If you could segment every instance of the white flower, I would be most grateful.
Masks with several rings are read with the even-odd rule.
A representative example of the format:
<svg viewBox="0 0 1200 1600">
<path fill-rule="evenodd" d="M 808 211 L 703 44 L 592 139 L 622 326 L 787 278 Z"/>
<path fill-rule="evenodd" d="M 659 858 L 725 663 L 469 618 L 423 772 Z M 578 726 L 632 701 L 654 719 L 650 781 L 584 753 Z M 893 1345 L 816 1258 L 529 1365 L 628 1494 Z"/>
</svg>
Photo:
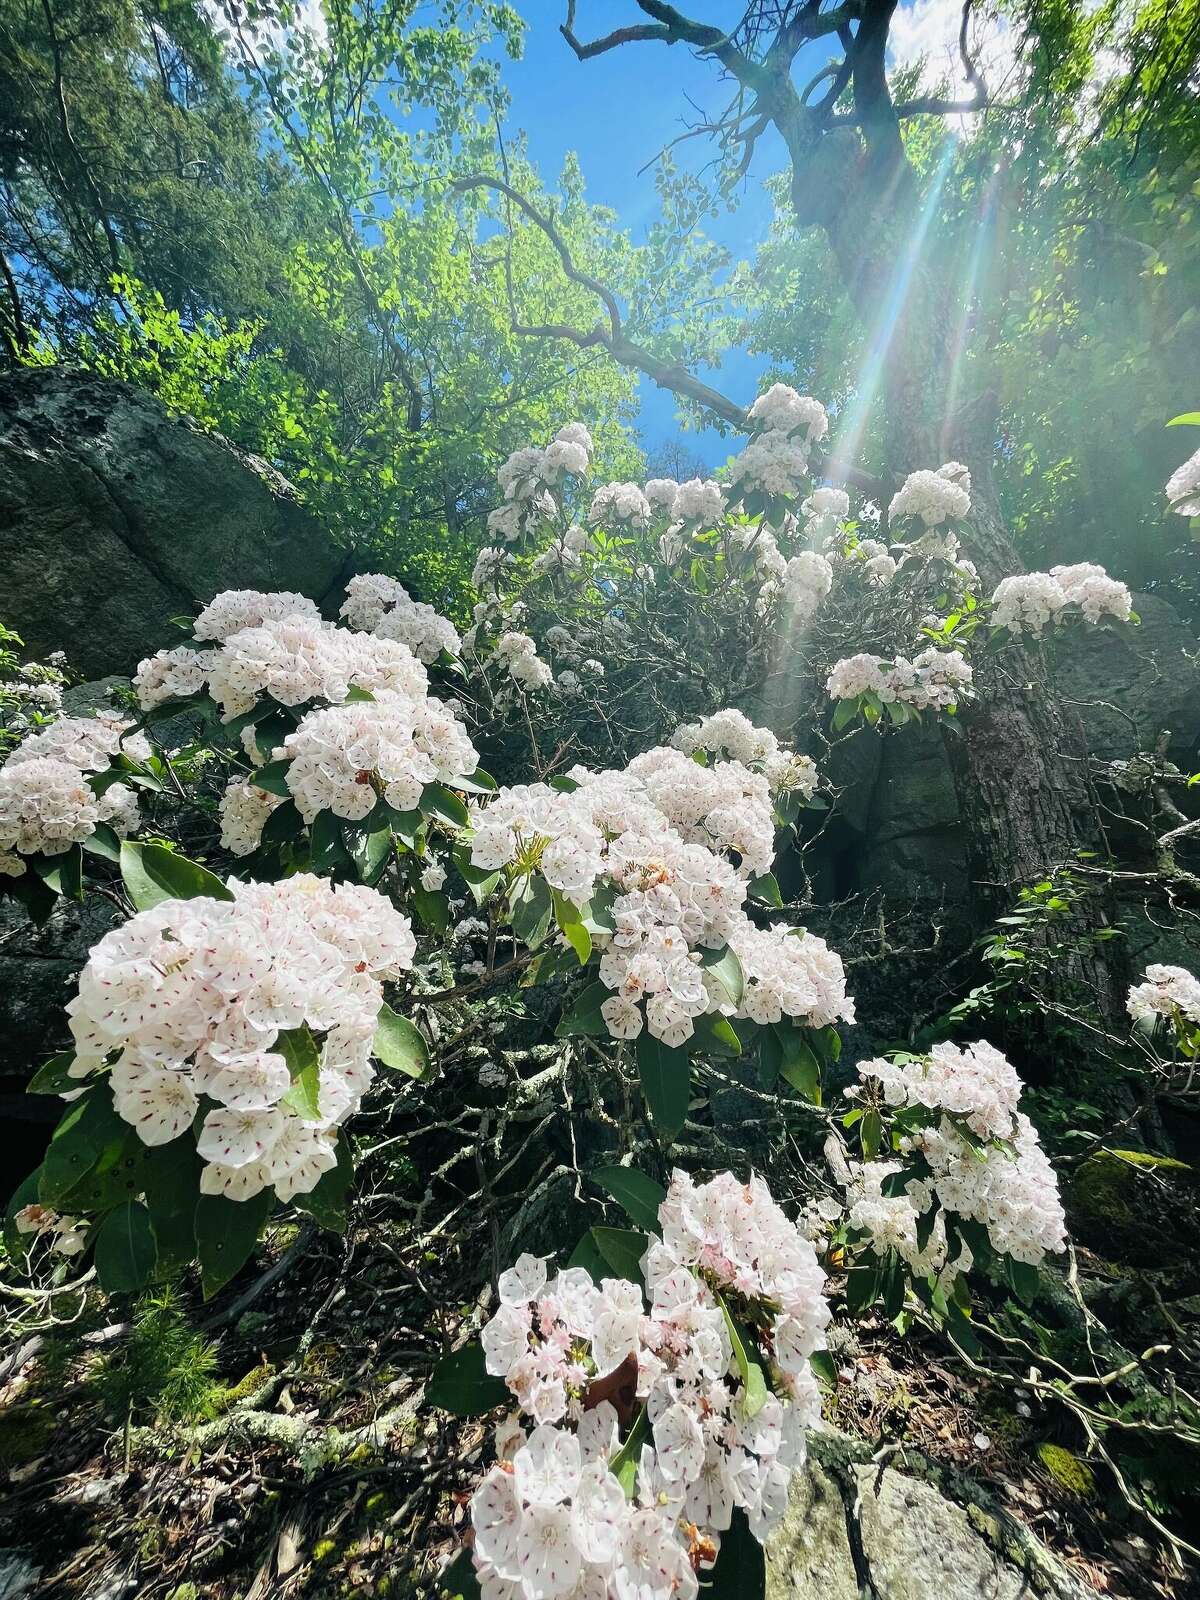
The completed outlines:
<svg viewBox="0 0 1200 1600">
<path fill-rule="evenodd" d="M 965 485 L 954 473 L 963 471 L 955 462 L 938 471 L 919 470 L 908 475 L 903 486 L 893 497 L 889 506 L 889 519 L 909 516 L 919 518 L 928 529 L 949 520 L 959 520 L 970 511 L 969 474 Z"/>
<path fill-rule="evenodd" d="M 581 1554 L 575 1539 L 570 1508 L 563 1505 L 539 1505 L 531 1506 L 526 1515 L 518 1541 L 517 1563 L 526 1594 L 551 1600 L 569 1594 L 580 1576 Z"/>
<path fill-rule="evenodd" d="M 471 1515 L 475 1538 L 475 1548 L 479 1556 L 490 1563 L 504 1576 L 515 1578 L 519 1576 L 518 1549 L 525 1518 L 512 1474 L 497 1466 L 482 1480 L 471 1499 Z"/>
<path fill-rule="evenodd" d="M 1200 516 L 1200 450 L 1198 450 L 1173 473 L 1164 488 L 1171 511 L 1181 515 L 1191 517 Z"/>
<path fill-rule="evenodd" d="M 533 1430 L 527 1443 L 514 1455 L 513 1464 L 517 1491 L 526 1505 L 555 1505 L 573 1497 L 580 1478 L 581 1452 L 576 1435 L 543 1424 Z"/>
<path fill-rule="evenodd" d="M 197 1097 L 187 1076 L 181 1072 L 163 1068 L 150 1068 L 123 1092 L 114 1094 L 114 1106 L 119 1115 L 134 1126 L 142 1142 L 150 1146 L 157 1146 L 171 1141 L 190 1128 L 198 1107 Z"/>
<path fill-rule="evenodd" d="M 547 1276 L 545 1260 L 526 1253 L 520 1256 L 514 1266 L 500 1275 L 498 1286 L 501 1303 L 508 1306 L 521 1307 L 536 1301 L 542 1294 L 545 1287 Z"/>
<path fill-rule="evenodd" d="M 678 1402 L 668 1407 L 653 1423 L 653 1438 L 660 1468 L 668 1479 L 681 1479 L 689 1483 L 700 1473 L 705 1461 L 704 1439 L 697 1418 L 689 1408 Z M 711 1522 L 709 1517 L 696 1520 Z"/>
<path fill-rule="evenodd" d="M 281 1112 L 271 1108 L 266 1110 L 225 1110 L 210 1112 L 205 1119 L 197 1144 L 198 1153 L 207 1160 L 224 1165 L 238 1167 L 263 1160 L 283 1131 L 284 1119 Z"/>
<path fill-rule="evenodd" d="M 595 1461 L 583 1468 L 574 1491 L 572 1511 L 574 1539 L 585 1561 L 607 1564 L 612 1561 L 618 1550 L 628 1513 L 626 1500 L 620 1485 L 608 1470 L 605 1461 Z"/>
</svg>

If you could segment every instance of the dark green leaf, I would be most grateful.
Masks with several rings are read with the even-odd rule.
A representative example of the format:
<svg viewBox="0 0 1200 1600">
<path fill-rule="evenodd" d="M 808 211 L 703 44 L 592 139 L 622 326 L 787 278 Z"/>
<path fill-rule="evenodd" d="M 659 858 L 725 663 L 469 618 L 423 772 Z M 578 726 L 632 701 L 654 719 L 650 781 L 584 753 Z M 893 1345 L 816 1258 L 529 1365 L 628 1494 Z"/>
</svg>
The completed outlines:
<svg viewBox="0 0 1200 1600">
<path fill-rule="evenodd" d="M 649 1437 L 649 1424 L 645 1409 L 641 1407 L 625 1440 L 609 1460 L 609 1470 L 619 1481 L 627 1499 L 634 1499 L 637 1487 L 637 1471 L 643 1448 Z"/>
<path fill-rule="evenodd" d="M 568 1260 L 568 1267 L 581 1267 L 587 1271 L 598 1286 L 604 1277 L 610 1277 L 612 1273 L 609 1264 L 601 1254 L 593 1236 L 593 1230 L 589 1228 L 581 1237 L 574 1248 Z"/>
<path fill-rule="evenodd" d="M 420 1080 L 428 1070 L 429 1062 L 428 1050 L 424 1039 L 412 1022 L 398 1014 L 385 1001 L 380 1008 L 372 1049 L 373 1055 L 385 1066 L 404 1073 L 414 1079 Z"/>
<path fill-rule="evenodd" d="M 649 1241 L 644 1232 L 595 1225 L 591 1231 L 595 1243 L 602 1257 L 617 1276 L 639 1284 L 642 1280 L 641 1262 Z"/>
<path fill-rule="evenodd" d="M 449 901 L 447 895 L 438 891 L 431 891 L 418 886 L 411 891 L 411 901 L 424 927 L 433 933 L 444 934 L 449 926 Z"/>
<path fill-rule="evenodd" d="M 76 1060 L 74 1052 L 68 1051 L 53 1056 L 39 1068 L 27 1086 L 25 1092 L 36 1094 L 57 1094 L 78 1089 L 81 1085 L 81 1080 L 70 1077 L 69 1070 Z"/>
<path fill-rule="evenodd" d="M 121 1144 L 130 1127 L 115 1112 L 107 1082 L 95 1086 L 68 1107 L 59 1123 L 43 1158 L 38 1194 L 43 1203 L 57 1207 L 65 1197 L 95 1167 L 106 1147 Z"/>
<path fill-rule="evenodd" d="M 469 845 L 455 845 L 452 851 L 452 858 L 457 869 L 467 885 L 477 906 L 482 905 L 494 890 L 500 879 L 499 872 L 481 869 L 471 863 Z"/>
<path fill-rule="evenodd" d="M 82 848 L 76 844 L 62 854 L 51 856 L 34 856 L 29 859 L 34 870 L 47 886 L 64 897 L 79 900 L 83 899 Z"/>
<path fill-rule="evenodd" d="M 586 966 L 592 951 L 592 939 L 579 908 L 556 889 L 551 889 L 555 920 L 577 957 L 580 966 Z"/>
<path fill-rule="evenodd" d="M 167 899 L 189 899 L 202 896 L 231 901 L 233 894 L 219 878 L 202 866 L 161 845 L 126 841 L 121 844 L 120 859 L 122 878 L 127 892 L 137 911 L 147 910 Z"/>
<path fill-rule="evenodd" d="M 341 820 L 329 811 L 322 811 L 315 818 L 310 829 L 310 867 L 313 872 L 322 875 L 329 873 L 336 867 L 345 867 L 351 865 L 351 858 L 344 844 Z"/>
<path fill-rule="evenodd" d="M 442 1358 L 434 1369 L 426 1389 L 425 1398 L 428 1403 L 461 1416 L 476 1416 L 493 1410 L 510 1399 L 509 1391 L 503 1380 L 487 1373 L 483 1348 L 479 1343 L 472 1341 Z"/>
<path fill-rule="evenodd" d="M 467 807 L 462 800 L 449 789 L 439 784 L 431 784 L 426 786 L 421 796 L 419 808 L 423 813 L 433 815 L 455 828 L 466 828 L 469 824 L 470 819 Z"/>
<path fill-rule="evenodd" d="M 149 1282 L 157 1263 L 157 1245 L 148 1210 L 140 1202 L 129 1200 L 107 1214 L 96 1232 L 94 1261 L 100 1286 L 109 1294 L 137 1292 Z"/>
<path fill-rule="evenodd" d="M 781 909 L 783 905 L 779 884 L 773 873 L 765 873 L 751 880 L 748 887 L 749 897 L 757 902 Z"/>
<path fill-rule="evenodd" d="M 290 758 L 271 761 L 255 769 L 250 776 L 249 781 L 253 786 L 280 797 L 289 798 L 291 793 L 287 778 L 292 759 Z"/>
<path fill-rule="evenodd" d="M 556 1037 L 567 1037 L 581 1034 L 594 1035 L 604 1035 L 607 1031 L 600 1009 L 603 1002 L 610 997 L 611 992 L 602 982 L 596 981 L 585 988 L 576 999 L 571 1009 L 565 1013 L 556 1030 Z"/>
<path fill-rule="evenodd" d="M 623 1166 L 611 1166 L 598 1169 L 589 1174 L 590 1178 L 616 1200 L 624 1209 L 633 1222 L 654 1232 L 659 1232 L 658 1211 L 667 1194 L 662 1185 L 636 1168 Z"/>
<path fill-rule="evenodd" d="M 337 1165 L 323 1174 L 313 1189 L 306 1193 L 295 1195 L 293 1202 L 297 1209 L 311 1217 L 321 1227 L 331 1232 L 344 1233 L 348 1220 L 348 1201 L 350 1188 L 354 1175 L 354 1159 L 349 1137 L 344 1129 L 339 1131 L 337 1138 Z"/>
<path fill-rule="evenodd" d="M 880 1116 L 876 1108 L 872 1107 L 866 1110 L 859 1126 L 860 1142 L 865 1160 L 876 1160 L 880 1153 L 882 1138 L 882 1125 Z"/>
<path fill-rule="evenodd" d="M 732 947 L 727 946 L 721 951 L 704 951 L 702 958 L 706 978 L 714 980 L 732 1007 L 737 1008 L 741 1003 L 744 991 L 744 974 L 740 960 Z"/>
<path fill-rule="evenodd" d="M 90 853 L 114 863 L 120 862 L 121 839 L 108 824 L 102 822 L 97 824 L 93 832 L 83 843 L 82 848 Z"/>
<path fill-rule="evenodd" d="M 847 1312 L 851 1315 L 860 1315 L 877 1300 L 879 1273 L 877 1264 L 872 1263 L 852 1267 L 847 1275 L 846 1298 Z"/>
<path fill-rule="evenodd" d="M 315 1122 L 320 1119 L 319 1093 L 320 1089 L 320 1052 L 308 1027 L 302 1025 L 296 1028 L 280 1031 L 275 1048 L 286 1060 L 291 1078 L 291 1086 L 283 1097 L 283 1103 L 296 1112 L 303 1120 Z"/>
<path fill-rule="evenodd" d="M 668 1047 L 644 1030 L 635 1043 L 640 1081 L 651 1123 L 663 1144 L 671 1144 L 686 1122 L 690 1089 L 690 1065 L 687 1050 Z"/>
<path fill-rule="evenodd" d="M 550 888 L 540 873 L 530 873 L 515 885 L 510 897 L 509 919 L 516 936 L 531 949 L 541 944 L 547 935 L 553 913 L 553 903 Z"/>
<path fill-rule="evenodd" d="M 437 1580 L 437 1592 L 446 1596 L 448 1600 L 481 1600 L 481 1591 L 475 1568 L 474 1559 L 470 1550 L 464 1547 Z"/>
<path fill-rule="evenodd" d="M 744 1329 L 735 1321 L 723 1297 L 718 1295 L 729 1335 L 734 1358 L 743 1382 L 745 1393 L 742 1408 L 747 1419 L 753 1418 L 762 1408 L 769 1396 L 769 1391 L 761 1365 L 754 1358 L 748 1337 Z"/>
<path fill-rule="evenodd" d="M 201 1270 L 201 1281 L 204 1298 L 209 1299 L 237 1273 L 250 1257 L 271 1209 L 274 1197 L 273 1190 L 268 1187 L 252 1198 L 238 1202 L 222 1195 L 201 1195 L 197 1203 L 194 1218 L 196 1248 Z"/>
<path fill-rule="evenodd" d="M 780 1072 L 797 1091 L 812 1103 L 819 1106 L 822 1100 L 820 1063 L 796 1025 L 777 1024 L 772 1026 L 780 1045 Z"/>
<path fill-rule="evenodd" d="M 711 1054 L 724 1057 L 732 1057 L 740 1055 L 742 1051 L 741 1041 L 729 1020 L 717 1013 L 707 1013 L 694 1019 L 694 1033 L 686 1048 L 688 1054 Z"/>
<path fill-rule="evenodd" d="M 303 833 L 305 824 L 293 800 L 286 800 L 271 812 L 267 818 L 262 831 L 261 840 L 262 845 L 268 847 L 279 846 L 299 837 Z"/>
</svg>

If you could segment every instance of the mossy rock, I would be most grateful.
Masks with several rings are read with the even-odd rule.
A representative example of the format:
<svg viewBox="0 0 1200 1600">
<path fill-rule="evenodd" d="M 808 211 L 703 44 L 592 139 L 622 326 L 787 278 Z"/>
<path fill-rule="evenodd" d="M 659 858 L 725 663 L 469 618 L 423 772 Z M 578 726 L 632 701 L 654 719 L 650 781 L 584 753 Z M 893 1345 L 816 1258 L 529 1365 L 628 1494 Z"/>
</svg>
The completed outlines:
<svg viewBox="0 0 1200 1600">
<path fill-rule="evenodd" d="M 1037 1453 L 1043 1466 L 1058 1487 L 1074 1497 L 1082 1499 L 1092 1496 L 1095 1491 L 1095 1477 L 1090 1467 L 1064 1447 L 1047 1442 L 1039 1445 Z"/>
<path fill-rule="evenodd" d="M 49 1411 L 38 1405 L 12 1407 L 0 1413 L 0 1469 L 9 1469 L 27 1464 L 45 1453 L 50 1445 L 56 1426 L 54 1417 Z"/>
<path fill-rule="evenodd" d="M 1067 1185 L 1064 1198 L 1072 1232 L 1102 1255 L 1127 1251 L 1149 1252 L 1150 1259 L 1177 1261 L 1185 1249 L 1172 1220 L 1170 1205 L 1146 1205 L 1153 1179 L 1166 1180 L 1173 1186 L 1196 1179 L 1192 1168 L 1177 1159 L 1134 1150 L 1100 1149 L 1087 1158 Z M 1162 1188 L 1155 1184 L 1154 1191 L 1161 1196 Z"/>
</svg>

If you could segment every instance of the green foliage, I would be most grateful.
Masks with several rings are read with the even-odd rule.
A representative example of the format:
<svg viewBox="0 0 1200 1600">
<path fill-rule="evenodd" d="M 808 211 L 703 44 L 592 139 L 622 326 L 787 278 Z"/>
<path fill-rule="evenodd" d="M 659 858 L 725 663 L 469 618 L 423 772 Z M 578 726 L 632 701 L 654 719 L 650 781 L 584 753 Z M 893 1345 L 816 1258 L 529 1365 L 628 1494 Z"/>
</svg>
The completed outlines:
<svg viewBox="0 0 1200 1600">
<path fill-rule="evenodd" d="M 220 1387 L 216 1382 L 217 1348 L 193 1329 L 173 1290 L 163 1287 L 143 1297 L 137 1304 L 127 1338 L 103 1360 L 89 1381 L 113 1423 L 124 1424 L 128 1419 L 191 1422 L 214 1415 Z"/>
</svg>

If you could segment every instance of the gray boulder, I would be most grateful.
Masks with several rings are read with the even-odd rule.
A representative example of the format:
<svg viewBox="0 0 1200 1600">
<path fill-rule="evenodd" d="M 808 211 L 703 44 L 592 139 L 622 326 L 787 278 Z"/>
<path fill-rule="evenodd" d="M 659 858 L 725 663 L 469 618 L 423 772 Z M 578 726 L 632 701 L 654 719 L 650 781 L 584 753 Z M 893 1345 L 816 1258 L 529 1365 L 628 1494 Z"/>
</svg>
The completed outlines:
<svg viewBox="0 0 1200 1600">
<path fill-rule="evenodd" d="M 271 466 L 183 418 L 172 418 L 156 399 L 128 385 L 52 367 L 0 378 L 0 562 L 6 577 L 2 619 L 20 633 L 33 657 L 65 648 L 71 668 L 91 678 L 130 671 L 140 658 L 183 637 L 170 619 L 192 614 L 216 592 L 228 586 L 296 590 L 324 604 L 341 588 L 348 573 L 346 557 L 329 532 L 300 505 L 295 489 Z"/>
<path fill-rule="evenodd" d="M 767 1545 L 767 1600 L 968 1600 L 1031 1600 L 1036 1594 L 1059 1600 L 1082 1600 L 1087 1593 L 1025 1526 L 997 1506 L 975 1482 L 924 1463 L 929 1477 L 917 1477 L 873 1464 L 864 1443 L 830 1431 L 810 1438 L 810 1460 L 794 1477 L 788 1512 Z"/>
</svg>

